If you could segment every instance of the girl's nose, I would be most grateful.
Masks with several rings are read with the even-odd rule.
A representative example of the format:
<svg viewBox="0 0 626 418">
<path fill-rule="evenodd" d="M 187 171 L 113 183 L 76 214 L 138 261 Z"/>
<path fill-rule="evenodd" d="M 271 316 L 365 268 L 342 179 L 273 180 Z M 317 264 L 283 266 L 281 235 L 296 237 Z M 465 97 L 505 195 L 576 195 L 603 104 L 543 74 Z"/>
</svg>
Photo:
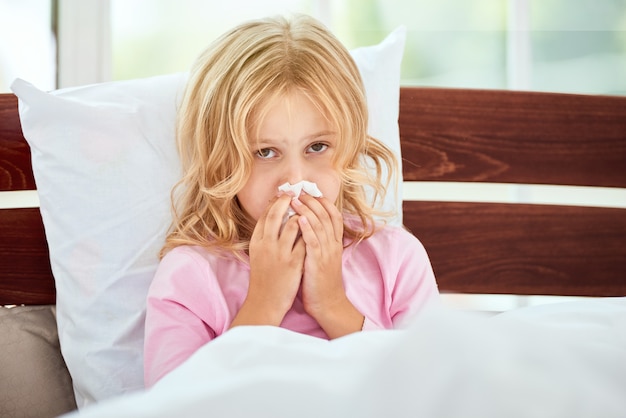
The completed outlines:
<svg viewBox="0 0 626 418">
<path fill-rule="evenodd" d="M 285 177 L 284 181 L 294 184 L 307 179 L 305 175 L 306 168 L 305 167 L 305 162 L 295 158 L 287 162 L 286 167 L 285 173 Z"/>
</svg>

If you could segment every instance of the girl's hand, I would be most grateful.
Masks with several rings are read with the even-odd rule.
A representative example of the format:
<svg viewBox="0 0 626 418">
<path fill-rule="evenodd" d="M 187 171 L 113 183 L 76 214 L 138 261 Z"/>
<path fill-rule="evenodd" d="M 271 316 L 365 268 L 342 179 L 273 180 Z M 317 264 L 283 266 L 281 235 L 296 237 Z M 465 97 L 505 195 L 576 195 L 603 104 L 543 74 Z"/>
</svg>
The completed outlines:
<svg viewBox="0 0 626 418">
<path fill-rule="evenodd" d="M 299 216 L 298 222 L 306 248 L 306 254 L 304 260 L 304 272 L 302 280 L 302 294 L 304 308 L 320 325 L 332 339 L 361 329 L 364 318 L 362 314 L 358 312 L 346 296 L 342 278 L 343 228 L 343 217 L 331 201 L 325 198 L 314 198 L 303 193 L 299 198 L 292 201 L 292 206 Z"/>
<path fill-rule="evenodd" d="M 280 325 L 286 313 L 291 307 L 298 291 L 302 276 L 305 251 L 304 241 L 299 236 L 298 216 L 294 215 L 282 226 L 283 217 L 287 210 L 292 199 L 290 195 L 283 195 L 273 200 L 257 223 L 252 235 L 249 248 L 250 266 L 250 279 L 248 293 L 242 306 L 232 323 L 231 327 L 238 325 Z"/>
</svg>

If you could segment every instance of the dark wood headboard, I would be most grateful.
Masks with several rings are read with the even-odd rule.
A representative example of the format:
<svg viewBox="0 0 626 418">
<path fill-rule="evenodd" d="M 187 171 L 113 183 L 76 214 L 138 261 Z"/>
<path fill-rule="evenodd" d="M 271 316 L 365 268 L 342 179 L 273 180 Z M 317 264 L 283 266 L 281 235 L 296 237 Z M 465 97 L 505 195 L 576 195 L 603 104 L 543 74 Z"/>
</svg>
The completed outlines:
<svg viewBox="0 0 626 418">
<path fill-rule="evenodd" d="M 598 96 L 508 91 L 402 87 L 400 102 L 400 124 L 404 181 L 409 182 L 473 182 L 569 185 L 626 188 L 626 97 Z M 428 251 L 442 292 L 544 295 L 625 296 L 626 290 L 626 209 L 601 207 L 434 201 L 418 200 L 404 200 L 404 224 L 423 242 Z M 41 216 L 37 208 L 0 209 L 0 304 L 46 304 L 55 302 L 55 292 Z M 0 191 L 33 190 L 35 185 L 30 164 L 30 150 L 22 135 L 15 96 L 3 93 L 0 97 Z"/>
<path fill-rule="evenodd" d="M 404 180 L 571 185 L 626 188 L 626 97 L 601 96 L 507 91 L 420 88 L 402 90 L 400 122 Z M 431 256 L 441 290 L 466 293 L 614 296 L 626 295 L 626 209 L 615 208 L 487 203 L 404 202 L 405 223 L 423 242 Z"/>
<path fill-rule="evenodd" d="M 55 303 L 55 288 L 48 255 L 48 249 L 39 208 L 16 208 L 14 209 L 0 209 L 0 305 L 15 304 L 46 304 Z M 0 192 L 11 191 L 32 190 L 36 189 L 31 166 L 30 148 L 23 137 L 19 119 L 16 96 L 9 94 L 0 94 Z"/>
</svg>

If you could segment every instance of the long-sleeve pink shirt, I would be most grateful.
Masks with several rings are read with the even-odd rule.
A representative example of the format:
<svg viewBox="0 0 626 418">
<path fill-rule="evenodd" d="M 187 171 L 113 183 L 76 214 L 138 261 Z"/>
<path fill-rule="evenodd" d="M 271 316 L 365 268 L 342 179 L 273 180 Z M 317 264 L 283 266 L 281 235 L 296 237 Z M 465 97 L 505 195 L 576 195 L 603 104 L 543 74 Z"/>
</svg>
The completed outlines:
<svg viewBox="0 0 626 418">
<path fill-rule="evenodd" d="M 247 295 L 250 270 L 249 264 L 234 257 L 221 257 L 201 247 L 193 246 L 179 246 L 170 251 L 161 261 L 148 294 L 145 336 L 145 384 L 150 386 L 187 359 L 203 345 L 227 331 Z M 427 253 L 418 239 L 402 228 L 386 226 L 367 239 L 344 250 L 342 258 L 344 288 L 349 301 L 366 317 L 362 329 L 388 329 L 396 327 L 433 301 L 438 301 L 438 289 Z M 329 338 L 317 322 L 304 311 L 299 295 L 282 322 L 280 327 L 322 338 Z"/>
</svg>

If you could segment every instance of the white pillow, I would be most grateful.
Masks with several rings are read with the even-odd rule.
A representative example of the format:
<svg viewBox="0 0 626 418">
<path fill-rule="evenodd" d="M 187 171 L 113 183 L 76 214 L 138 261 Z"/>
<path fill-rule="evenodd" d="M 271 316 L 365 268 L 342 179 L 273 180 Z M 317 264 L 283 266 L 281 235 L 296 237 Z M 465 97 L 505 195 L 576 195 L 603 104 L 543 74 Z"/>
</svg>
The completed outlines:
<svg viewBox="0 0 626 418">
<path fill-rule="evenodd" d="M 99 84 L 45 93 L 19 78 L 13 83 L 12 90 L 19 98 L 19 108 L 23 132 L 32 150 L 32 161 L 56 285 L 59 337 L 63 354 L 72 378 L 79 408 L 93 402 L 143 388 L 143 335 L 146 293 L 159 261 L 158 253 L 170 222 L 170 190 L 181 174 L 174 138 L 175 111 L 188 74 L 182 73 L 142 79 Z M 400 65 L 407 31 L 402 26 L 389 35 L 381 44 L 352 51 L 363 76 L 372 112 L 370 131 L 399 154 L 398 111 Z M 388 206 L 401 208 L 401 195 L 390 195 Z M 394 223 L 402 223 L 399 216 Z"/>
</svg>

